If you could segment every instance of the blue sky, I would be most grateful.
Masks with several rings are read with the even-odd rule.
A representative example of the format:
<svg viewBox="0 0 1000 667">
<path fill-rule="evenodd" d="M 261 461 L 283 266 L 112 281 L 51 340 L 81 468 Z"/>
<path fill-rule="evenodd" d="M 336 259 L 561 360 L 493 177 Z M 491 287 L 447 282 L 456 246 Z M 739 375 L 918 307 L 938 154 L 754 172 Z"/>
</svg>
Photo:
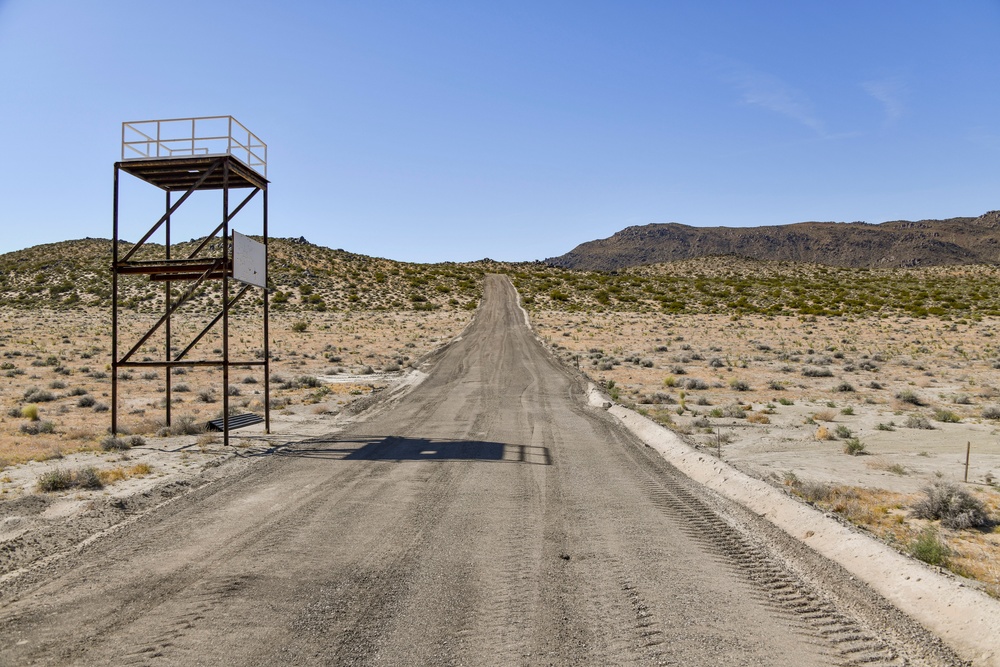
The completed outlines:
<svg viewBox="0 0 1000 667">
<path fill-rule="evenodd" d="M 674 221 L 697 226 L 757 226 L 816 220 L 872 221 L 978 215 L 1000 207 L 1000 61 L 995 45 L 1000 29 L 1000 1 L 804 1 L 516 2 L 275 2 L 0 0 L 0 252 L 82 236 L 111 237 L 112 166 L 119 157 L 121 121 L 231 114 L 269 143 L 271 235 L 304 237 L 322 245 L 401 260 L 543 259 L 631 225 Z M 137 237 L 152 221 L 140 215 L 123 221 L 125 237 Z M 136 202 L 148 196 L 136 181 Z"/>
</svg>

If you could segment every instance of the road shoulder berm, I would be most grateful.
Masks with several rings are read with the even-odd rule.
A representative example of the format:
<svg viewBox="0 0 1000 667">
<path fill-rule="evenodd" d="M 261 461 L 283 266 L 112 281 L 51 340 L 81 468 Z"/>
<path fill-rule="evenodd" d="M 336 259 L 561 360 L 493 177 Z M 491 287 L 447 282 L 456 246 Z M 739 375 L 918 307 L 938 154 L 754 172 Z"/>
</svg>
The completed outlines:
<svg viewBox="0 0 1000 667">
<path fill-rule="evenodd" d="M 978 667 L 1000 667 L 1000 602 L 950 576 L 937 571 L 896 551 L 875 539 L 856 531 L 819 511 L 792 498 L 764 482 L 739 471 L 722 461 L 687 445 L 676 434 L 635 412 L 614 403 L 591 383 L 588 398 L 591 405 L 606 409 L 640 440 L 657 451 L 666 460 L 693 480 L 744 506 L 825 557 L 837 563 L 880 594 L 899 609 L 939 637 L 962 657 Z"/>
</svg>

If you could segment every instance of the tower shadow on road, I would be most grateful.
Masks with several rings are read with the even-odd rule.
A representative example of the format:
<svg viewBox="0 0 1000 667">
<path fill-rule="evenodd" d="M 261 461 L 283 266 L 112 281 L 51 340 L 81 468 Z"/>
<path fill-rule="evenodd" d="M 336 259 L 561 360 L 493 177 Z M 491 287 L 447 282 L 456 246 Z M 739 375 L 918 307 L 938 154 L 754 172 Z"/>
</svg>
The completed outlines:
<svg viewBox="0 0 1000 667">
<path fill-rule="evenodd" d="M 280 452 L 281 456 L 343 460 L 398 461 L 474 461 L 539 465 L 552 465 L 551 455 L 547 447 L 485 441 L 414 438 L 395 436 L 373 436 L 367 437 L 320 439 L 311 440 Z"/>
</svg>

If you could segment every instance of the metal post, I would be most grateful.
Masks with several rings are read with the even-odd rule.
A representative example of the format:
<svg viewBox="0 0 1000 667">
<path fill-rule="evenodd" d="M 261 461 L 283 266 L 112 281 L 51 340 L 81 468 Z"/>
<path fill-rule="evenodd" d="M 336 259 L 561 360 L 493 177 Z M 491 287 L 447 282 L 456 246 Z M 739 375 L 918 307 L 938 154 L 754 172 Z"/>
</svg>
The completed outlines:
<svg viewBox="0 0 1000 667">
<path fill-rule="evenodd" d="M 172 281 L 165 280 L 165 311 L 167 318 L 165 322 L 165 361 L 170 362 L 172 358 L 171 353 L 171 320 L 170 313 Z M 165 369 L 165 420 L 166 426 L 170 427 L 172 422 L 171 391 L 171 368 L 169 364 Z M 171 258 L 170 210 L 171 204 L 171 192 L 166 190 L 166 205 L 167 217 L 165 221 L 165 258 L 168 262 Z"/>
<path fill-rule="evenodd" d="M 111 343 L 112 351 L 111 410 L 111 435 L 115 436 L 117 432 L 117 413 L 118 403 L 117 399 L 118 367 L 118 273 L 117 268 L 118 260 L 119 194 L 119 164 L 116 162 L 114 169 L 113 219 L 112 258 L 112 339 Z"/>
<path fill-rule="evenodd" d="M 229 246 L 229 164 L 227 160 L 223 166 L 223 231 L 221 239 L 223 250 L 222 303 L 223 311 L 223 414 L 224 446 L 229 447 L 229 273 L 231 268 Z"/>
<path fill-rule="evenodd" d="M 263 240 L 265 248 L 265 286 L 263 290 L 263 324 L 264 346 L 264 398 L 265 432 L 270 435 L 270 380 L 269 365 L 270 361 L 269 346 L 269 299 L 268 286 L 270 278 L 270 271 L 268 267 L 268 190 L 265 184 L 263 191 Z"/>
<path fill-rule="evenodd" d="M 970 460 L 971 446 L 971 441 L 967 441 L 967 450 L 966 454 L 965 467 L 964 482 L 967 483 L 968 481 L 968 476 Z"/>
</svg>

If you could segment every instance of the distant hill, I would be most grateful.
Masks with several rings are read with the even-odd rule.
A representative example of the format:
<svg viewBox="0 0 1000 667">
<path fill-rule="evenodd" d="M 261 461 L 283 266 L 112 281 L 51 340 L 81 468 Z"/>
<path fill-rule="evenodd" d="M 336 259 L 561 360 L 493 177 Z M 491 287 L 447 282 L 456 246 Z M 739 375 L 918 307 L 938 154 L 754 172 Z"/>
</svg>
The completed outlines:
<svg viewBox="0 0 1000 667">
<path fill-rule="evenodd" d="M 979 217 L 962 217 L 943 220 L 895 221 L 878 224 L 859 223 L 807 222 L 786 225 L 744 228 L 724 227 L 695 227 L 674 223 L 628 227 L 608 238 L 583 243 L 564 255 L 544 260 L 548 264 L 564 268 L 605 271 L 710 256 L 728 255 L 762 260 L 803 262 L 854 268 L 901 268 L 969 264 L 1000 264 L 1000 211 L 991 211 Z"/>
<path fill-rule="evenodd" d="M 269 242 L 270 304 L 274 312 L 298 312 L 336 310 L 364 311 L 394 309 L 434 310 L 438 308 L 474 310 L 480 297 L 482 276 L 494 264 L 487 260 L 470 263 L 415 264 L 365 256 L 312 244 L 303 239 L 270 238 Z M 0 306 L 24 309 L 47 308 L 63 309 L 92 307 L 111 308 L 111 240 L 90 238 L 42 245 L 0 255 Z M 163 311 L 164 283 L 154 283 L 142 276 L 123 276 L 121 280 L 121 306 L 139 311 Z M 211 281 L 189 301 L 192 309 L 216 309 L 219 301 L 219 281 Z M 163 246 L 148 242 L 136 259 L 163 258 Z M 200 239 L 171 245 L 175 256 L 185 256 L 198 246 Z M 175 298 L 192 283 L 174 282 Z M 204 254 L 219 254 L 218 240 L 212 242 Z M 119 242 L 124 250 L 131 248 L 131 243 Z"/>
</svg>

